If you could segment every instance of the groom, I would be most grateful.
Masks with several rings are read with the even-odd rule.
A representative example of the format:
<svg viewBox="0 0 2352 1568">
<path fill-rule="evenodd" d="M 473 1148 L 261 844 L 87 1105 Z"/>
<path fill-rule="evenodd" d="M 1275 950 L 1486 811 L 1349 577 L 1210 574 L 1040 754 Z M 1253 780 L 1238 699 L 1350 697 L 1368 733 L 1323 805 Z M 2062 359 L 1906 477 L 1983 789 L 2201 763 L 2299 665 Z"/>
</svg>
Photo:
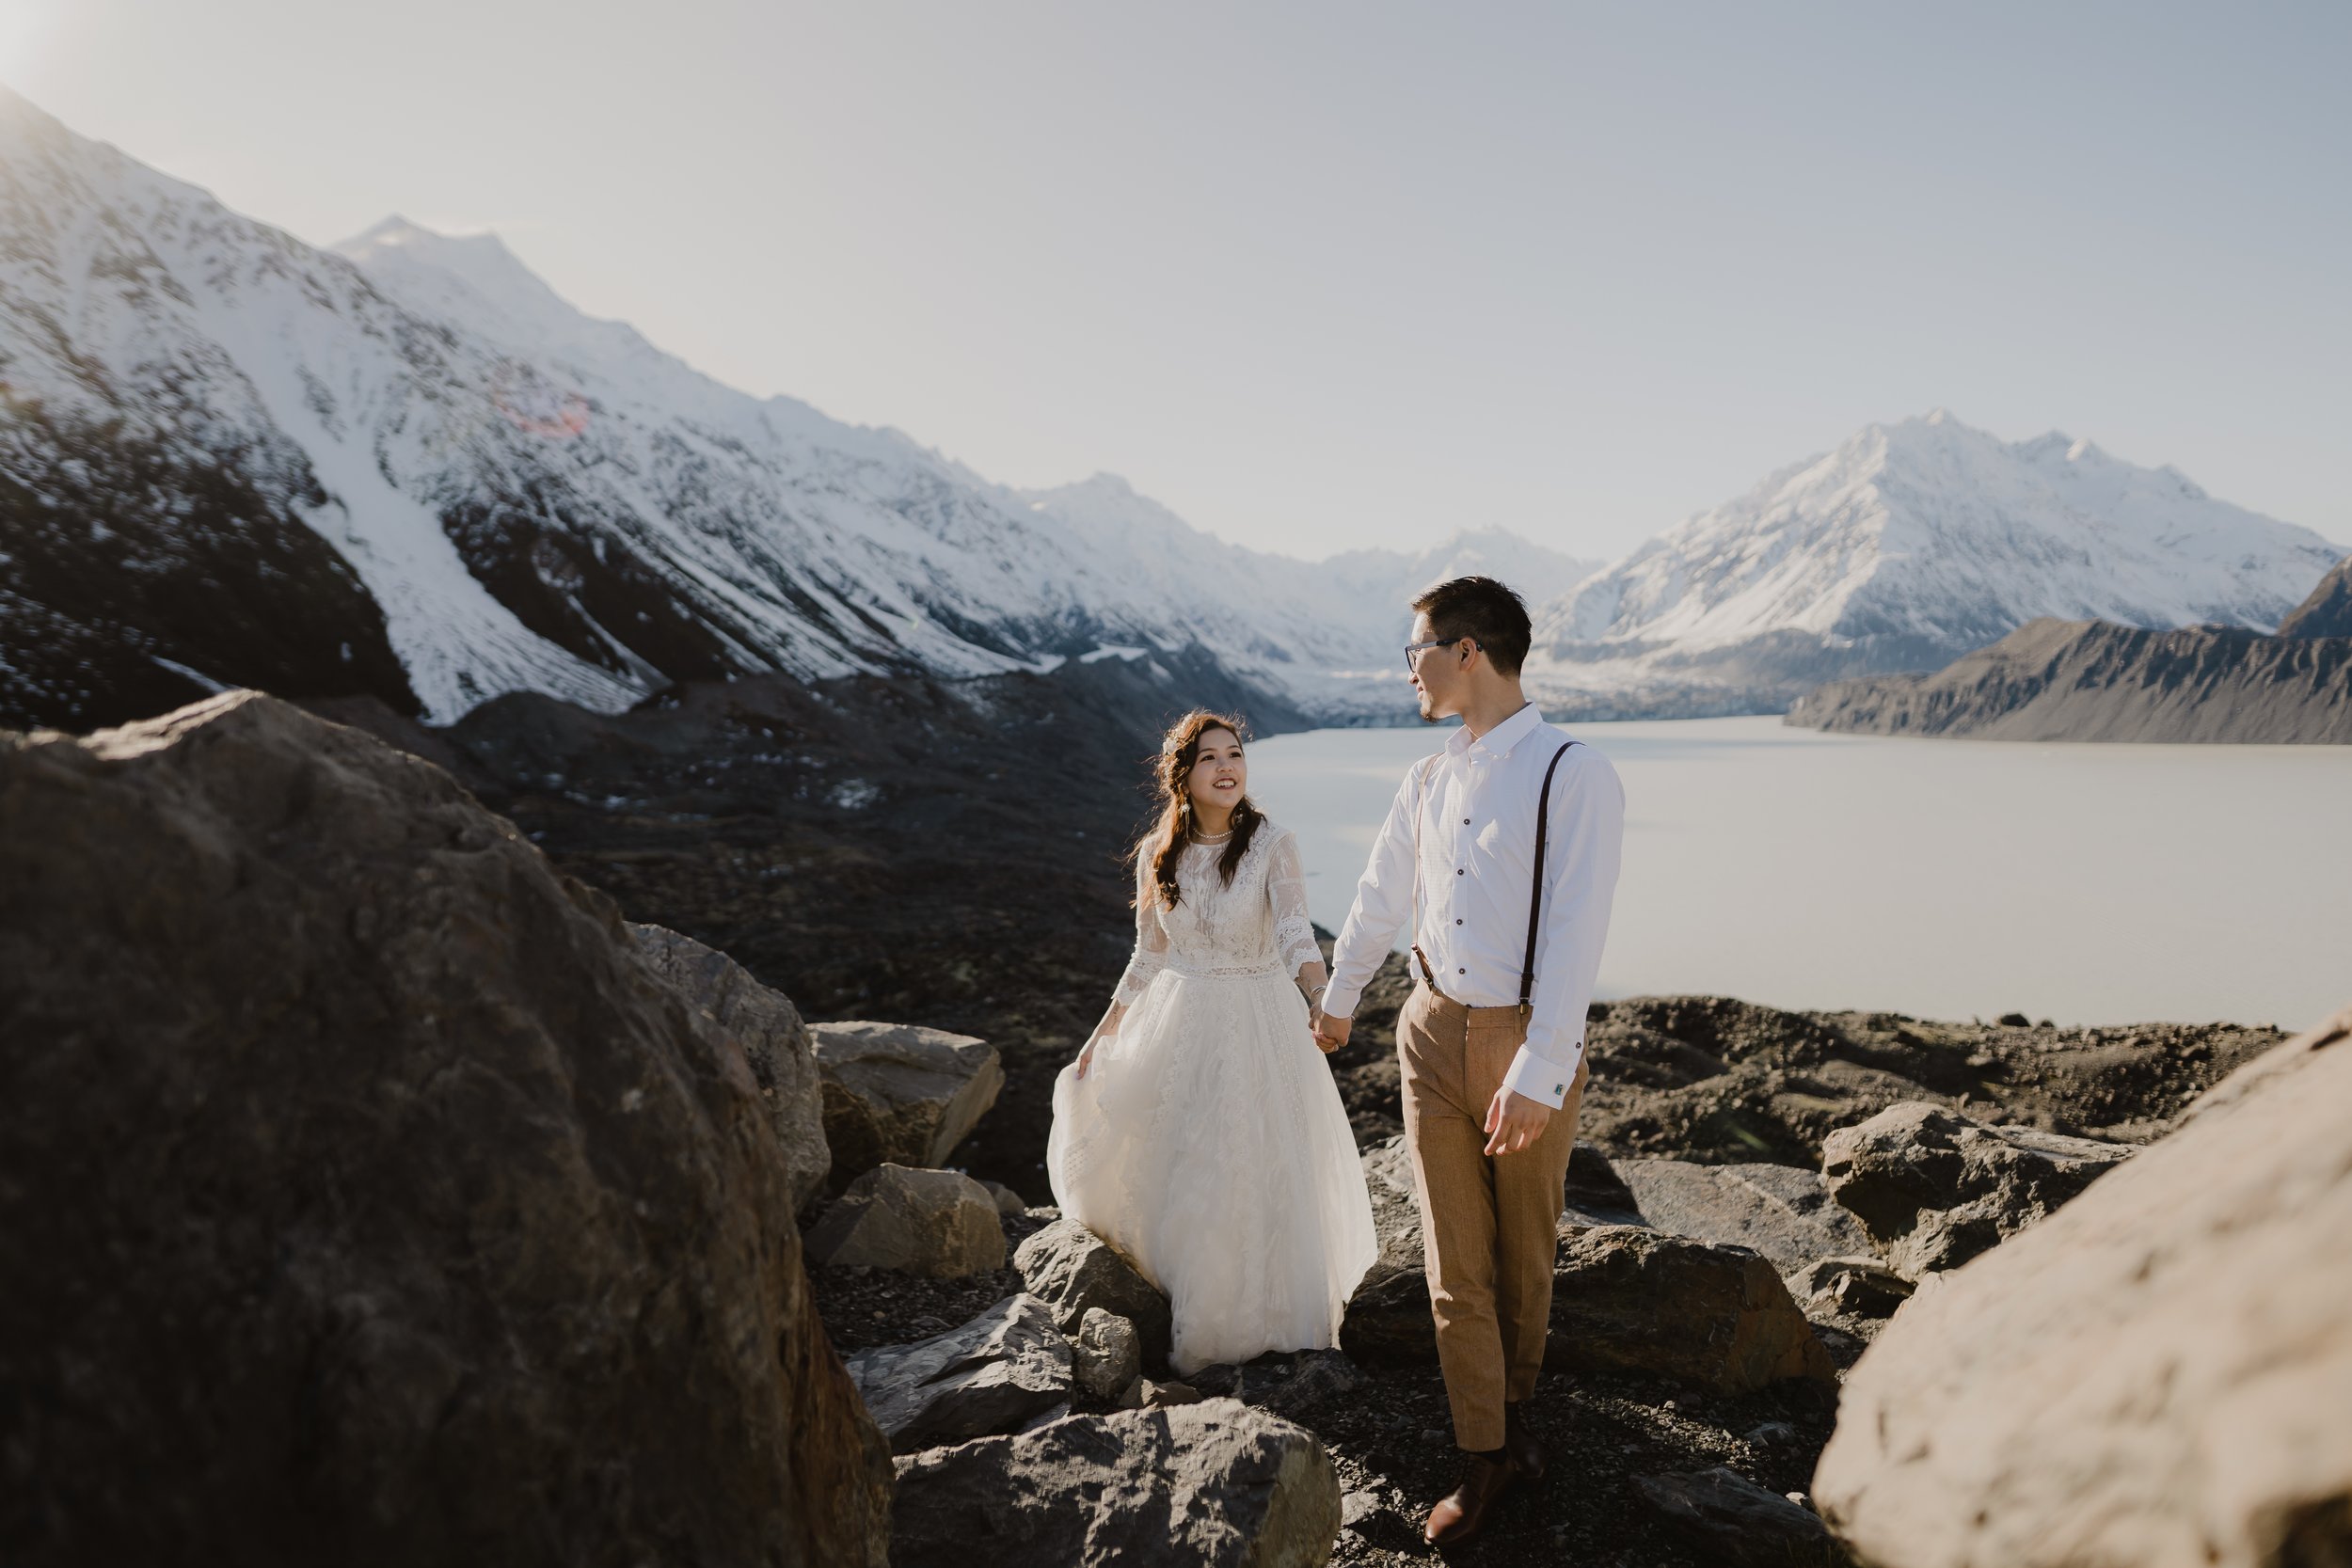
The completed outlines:
<svg viewBox="0 0 2352 1568">
<path fill-rule="evenodd" d="M 1396 1021 L 1406 1136 L 1421 1200 L 1426 1272 L 1456 1444 L 1470 1455 L 1460 1484 L 1430 1512 L 1424 1534 L 1433 1544 L 1456 1544 L 1478 1533 L 1495 1501 L 1517 1481 L 1542 1476 L 1547 1462 L 1522 1411 L 1544 1360 L 1559 1218 L 1585 1075 L 1582 1035 L 1619 868 L 1624 794 L 1613 768 L 1597 752 L 1544 722 L 1519 685 L 1532 627 L 1521 599 L 1499 580 L 1474 576 L 1443 582 L 1419 595 L 1407 659 L 1423 721 L 1462 720 L 1444 748 L 1410 769 L 1382 827 L 1336 948 L 1331 978 L 1312 1022 L 1327 1050 L 1345 1044 L 1361 990 L 1410 916 L 1417 985 Z"/>
</svg>

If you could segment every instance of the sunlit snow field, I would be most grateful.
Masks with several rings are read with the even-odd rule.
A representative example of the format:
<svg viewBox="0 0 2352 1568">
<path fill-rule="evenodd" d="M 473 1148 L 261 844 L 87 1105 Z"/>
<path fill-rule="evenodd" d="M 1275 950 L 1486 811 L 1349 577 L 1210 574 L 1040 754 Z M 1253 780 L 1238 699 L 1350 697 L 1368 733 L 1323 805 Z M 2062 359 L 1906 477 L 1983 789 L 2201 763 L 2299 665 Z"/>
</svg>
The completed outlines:
<svg viewBox="0 0 2352 1568">
<path fill-rule="evenodd" d="M 1993 1017 L 2010 1010 L 2074 1023 L 2224 1020 L 2303 1027 L 2352 998 L 2352 747 L 2022 744 L 1837 736 L 1785 727 L 1773 717 L 1573 726 L 1617 767 L 1629 795 L 1625 867 L 1601 977 L 1602 995 L 1707 991 L 1796 1007 L 1894 1009 L 1934 1018 Z M 1314 918 L 1337 930 L 1372 840 L 1406 767 L 1444 739 L 1436 729 L 1322 731 L 1261 739 L 1249 749 L 1252 796 L 1300 835 Z"/>
</svg>

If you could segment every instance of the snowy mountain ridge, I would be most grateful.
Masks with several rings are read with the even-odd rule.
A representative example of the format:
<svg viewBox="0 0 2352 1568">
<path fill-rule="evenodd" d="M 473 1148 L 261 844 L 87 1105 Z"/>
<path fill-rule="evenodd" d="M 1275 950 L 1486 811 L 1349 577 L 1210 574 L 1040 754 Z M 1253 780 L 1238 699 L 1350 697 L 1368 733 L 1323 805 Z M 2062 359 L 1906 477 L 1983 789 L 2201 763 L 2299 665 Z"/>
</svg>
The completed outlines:
<svg viewBox="0 0 2352 1568">
<path fill-rule="evenodd" d="M 2216 499 L 2173 467 L 2139 467 L 2059 432 L 2008 444 L 1939 410 L 1916 419 L 1865 427 L 1833 451 L 1770 475 L 1749 491 L 1660 535 L 1549 606 L 1537 624 L 1537 681 L 1574 691 L 1697 682 L 1790 695 L 1818 681 L 1879 671 L 1936 668 L 2037 618 L 2093 619 L 2149 628 L 2216 623 L 2269 630 L 2344 552 L 2314 532 Z"/>
<path fill-rule="evenodd" d="M 779 671 L 806 678 L 915 670 L 950 677 L 1046 669 L 1107 649 L 1145 649 L 1318 722 L 1403 721 L 1412 710 L 1398 655 L 1411 593 L 1444 577 L 1484 570 L 1519 586 L 1538 613 L 1530 688 L 1558 712 L 1597 716 L 1773 709 L 1820 679 L 1939 665 L 2041 617 L 2272 626 L 2344 553 L 2312 532 L 2216 500 L 2171 467 L 2140 468 L 2059 434 L 2008 444 L 1941 414 L 1866 429 L 1599 568 L 1496 527 L 1463 530 L 1422 551 L 1355 550 L 1311 563 L 1215 539 L 1110 474 L 1041 490 L 1001 486 L 894 429 L 847 425 L 791 397 L 754 398 L 699 372 L 626 325 L 578 311 L 492 236 L 448 237 L 393 217 L 327 252 L 312 248 L 65 126 L 0 88 L 0 721 L 73 723 L 156 711 L 222 684 L 260 684 L 291 695 L 372 692 L 403 710 L 446 721 L 506 691 L 537 690 L 613 711 L 674 681 Z"/>
<path fill-rule="evenodd" d="M 952 677 L 1044 667 L 1107 644 L 1200 654 L 1268 698 L 1329 720 L 1402 715 L 1403 674 L 1376 675 L 1402 637 L 1417 558 L 1375 551 L 1347 570 L 1377 596 L 1321 590 L 1321 568 L 1214 541 L 1112 481 L 1030 496 L 993 483 L 894 430 L 849 426 L 789 398 L 759 399 L 723 386 L 617 324 L 576 311 L 492 237 L 449 238 L 393 218 L 329 252 L 312 249 L 61 125 L 16 96 L 0 92 L 0 386 L 8 401 L 9 543 L 24 580 L 0 588 L 0 662 L 27 693 L 14 707 L 73 718 L 112 686 L 150 703 L 220 681 L 330 689 L 356 682 L 406 709 L 447 720 L 505 690 L 539 689 L 610 711 L 675 680 L 776 670 L 811 677 L 913 668 Z M 1570 579 L 1583 563 L 1515 541 L 1518 556 Z M 280 563 L 265 573 L 222 566 L 254 538 Z"/>
</svg>

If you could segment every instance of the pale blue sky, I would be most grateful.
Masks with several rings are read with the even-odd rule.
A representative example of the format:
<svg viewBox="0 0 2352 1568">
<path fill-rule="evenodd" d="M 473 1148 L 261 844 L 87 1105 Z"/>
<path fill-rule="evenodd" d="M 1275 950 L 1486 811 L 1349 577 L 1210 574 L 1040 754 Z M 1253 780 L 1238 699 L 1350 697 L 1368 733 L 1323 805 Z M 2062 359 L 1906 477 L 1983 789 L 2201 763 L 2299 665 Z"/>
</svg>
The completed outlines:
<svg viewBox="0 0 2352 1568">
<path fill-rule="evenodd" d="M 747 390 L 790 392 L 850 420 L 894 424 L 1004 482 L 1041 485 L 1109 468 L 1219 534 L 1307 556 L 1498 522 L 1578 554 L 1610 555 L 1867 422 L 1942 406 L 2011 439 L 2058 426 L 2139 463 L 2173 462 L 2219 495 L 2351 542 L 2352 5 L 1989 4 L 1257 5 L 518 3 L 445 0 L 359 6 L 259 0 L 0 0 L 0 77 L 66 120 L 310 241 L 330 244 L 395 211 L 437 228 L 496 230 L 561 292 Z"/>
</svg>

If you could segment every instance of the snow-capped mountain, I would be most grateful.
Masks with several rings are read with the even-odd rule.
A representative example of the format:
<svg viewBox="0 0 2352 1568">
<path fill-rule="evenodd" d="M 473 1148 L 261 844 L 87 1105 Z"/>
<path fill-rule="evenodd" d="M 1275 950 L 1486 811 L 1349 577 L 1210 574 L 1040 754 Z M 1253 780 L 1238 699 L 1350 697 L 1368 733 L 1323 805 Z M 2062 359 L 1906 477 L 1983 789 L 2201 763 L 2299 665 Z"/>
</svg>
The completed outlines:
<svg viewBox="0 0 2352 1568">
<path fill-rule="evenodd" d="M 2160 628 L 2212 622 L 2270 630 L 2344 552 L 2314 532 L 2215 499 L 2173 467 L 2142 468 L 2059 433 L 2009 444 L 1940 412 L 1861 430 L 1834 451 L 1772 474 L 1745 495 L 1686 521 L 1584 581 L 1538 618 L 1534 682 L 1552 690 L 1737 692 L 1766 707 L 1816 682 L 1853 674 L 1939 667 L 2042 616 Z"/>
<path fill-rule="evenodd" d="M 1421 569 L 1453 560 L 1504 559 L 1551 578 L 1579 576 L 1576 562 L 1504 535 L 1464 535 L 1422 558 L 1364 551 L 1330 570 L 1216 542 L 1110 479 L 1029 495 L 995 484 L 895 431 L 846 425 L 789 398 L 757 399 L 710 380 L 621 325 L 575 310 L 491 237 L 448 238 L 395 218 L 326 253 L 229 211 L 203 192 L 84 138 L 0 88 L 0 685 L 8 720 L 65 722 L 167 705 L 215 684 L 263 684 L 294 695 L 362 690 L 442 721 L 504 691 L 532 689 L 613 710 L 673 680 L 775 670 L 812 677 L 914 668 L 951 676 L 1038 668 L 1108 649 L 1210 658 L 1244 684 L 1327 720 L 1403 713 L 1402 673 L 1387 674 Z"/>
</svg>

